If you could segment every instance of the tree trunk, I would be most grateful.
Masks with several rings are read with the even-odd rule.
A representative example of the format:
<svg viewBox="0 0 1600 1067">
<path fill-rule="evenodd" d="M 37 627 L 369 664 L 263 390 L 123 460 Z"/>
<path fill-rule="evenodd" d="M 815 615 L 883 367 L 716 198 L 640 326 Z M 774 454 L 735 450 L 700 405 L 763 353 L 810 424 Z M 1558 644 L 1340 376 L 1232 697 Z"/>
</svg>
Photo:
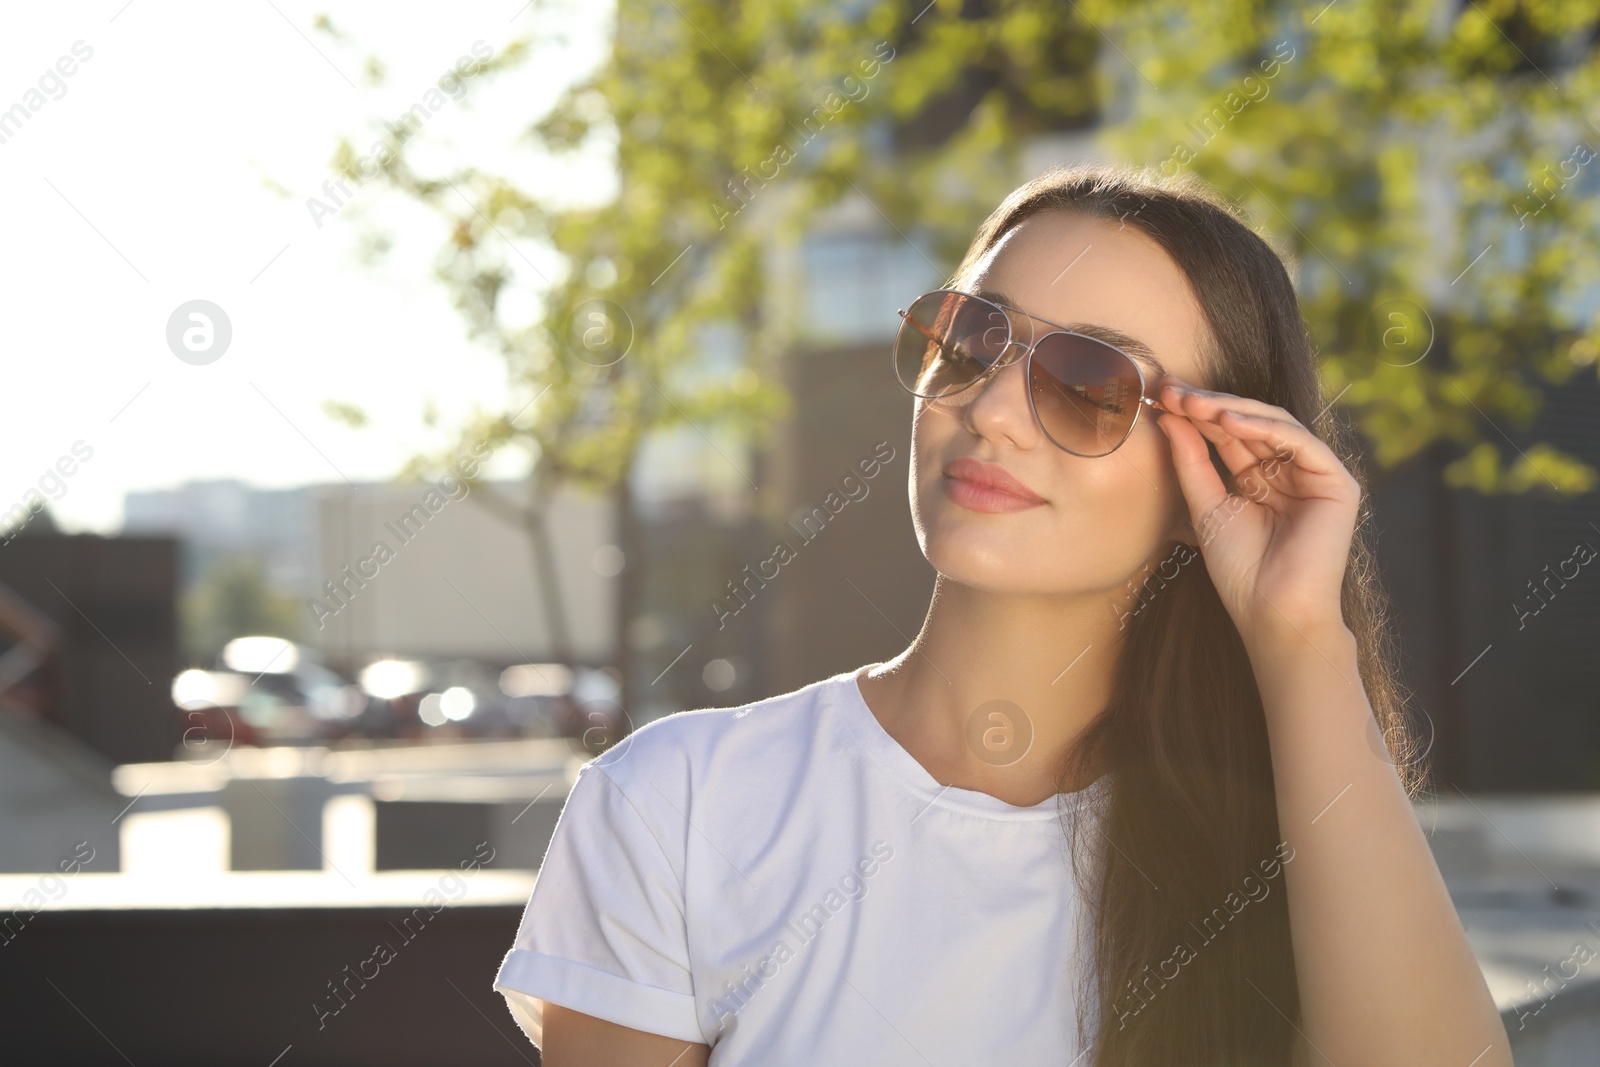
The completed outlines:
<svg viewBox="0 0 1600 1067">
<path fill-rule="evenodd" d="M 625 713 L 623 729 L 626 733 L 639 724 L 632 719 L 639 689 L 635 676 L 637 667 L 631 636 L 631 622 L 637 612 L 643 591 L 644 565 L 644 550 L 643 539 L 638 529 L 631 487 L 631 463 L 624 468 L 613 490 L 616 516 L 618 545 L 623 555 L 623 568 L 617 579 L 614 626 L 614 658 L 620 685 L 619 703 Z"/>
<path fill-rule="evenodd" d="M 573 666 L 575 653 L 548 521 L 551 491 L 547 481 L 542 474 L 536 473 L 530 480 L 530 501 L 526 515 L 525 528 L 529 538 L 535 575 L 541 594 L 541 605 L 550 637 L 551 659 L 568 666 Z"/>
</svg>

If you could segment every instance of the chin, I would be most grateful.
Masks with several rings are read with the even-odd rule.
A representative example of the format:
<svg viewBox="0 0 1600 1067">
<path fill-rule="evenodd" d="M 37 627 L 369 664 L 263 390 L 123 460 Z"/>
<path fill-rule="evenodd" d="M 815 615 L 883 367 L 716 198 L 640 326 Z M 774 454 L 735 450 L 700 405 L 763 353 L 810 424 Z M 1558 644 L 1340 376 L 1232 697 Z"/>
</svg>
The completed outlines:
<svg viewBox="0 0 1600 1067">
<path fill-rule="evenodd" d="M 924 556 L 939 575 L 961 584 L 994 592 L 1040 592 L 1044 577 L 1038 564 L 1049 558 L 1050 544 L 1057 551 L 1062 543 L 1059 538 L 1022 536 L 1020 530 L 998 530 L 991 520 L 1004 519 L 1010 522 L 1027 521 L 1021 516 L 981 515 L 963 511 L 942 501 L 930 511 L 922 510 L 917 523 L 918 541 Z"/>
</svg>

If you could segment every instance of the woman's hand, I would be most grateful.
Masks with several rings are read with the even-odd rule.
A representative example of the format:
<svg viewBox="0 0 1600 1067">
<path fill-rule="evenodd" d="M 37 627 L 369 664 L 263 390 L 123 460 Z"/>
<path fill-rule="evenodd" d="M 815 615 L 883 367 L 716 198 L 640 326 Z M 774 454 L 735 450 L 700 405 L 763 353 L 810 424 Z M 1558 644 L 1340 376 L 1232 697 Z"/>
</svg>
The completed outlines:
<svg viewBox="0 0 1600 1067">
<path fill-rule="evenodd" d="M 1232 394 L 1202 390 L 1169 373 L 1160 380 L 1158 400 L 1169 410 L 1156 420 L 1170 441 L 1176 471 L 1211 579 L 1246 644 L 1293 635 L 1315 642 L 1317 633 L 1344 626 L 1339 598 L 1360 500 L 1359 485 L 1329 447 L 1283 408 Z M 1214 467 L 1204 441 L 1211 440 L 1241 491 L 1230 495 Z"/>
</svg>

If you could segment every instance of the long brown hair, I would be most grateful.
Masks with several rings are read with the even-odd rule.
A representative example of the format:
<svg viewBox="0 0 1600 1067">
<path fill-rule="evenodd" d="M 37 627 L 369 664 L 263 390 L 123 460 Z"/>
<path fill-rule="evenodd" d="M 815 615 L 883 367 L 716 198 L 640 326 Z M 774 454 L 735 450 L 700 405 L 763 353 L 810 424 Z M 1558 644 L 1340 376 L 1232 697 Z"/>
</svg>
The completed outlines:
<svg viewBox="0 0 1600 1067">
<path fill-rule="evenodd" d="M 1287 1064 L 1300 1005 L 1281 868 L 1294 856 L 1279 834 L 1270 753 L 1261 698 L 1242 641 L 1199 559 L 1139 591 L 1141 607 L 1129 617 L 1110 703 L 1064 759 L 1058 789 L 1085 780 L 1088 767 L 1110 769 L 1114 784 L 1098 807 L 1062 805 L 1073 865 L 1087 910 L 1092 965 L 1080 968 L 1078 1031 L 1084 1044 L 1094 1040 L 1094 1067 Z M 1423 780 L 1404 721 L 1405 694 L 1398 678 L 1384 595 L 1366 533 L 1370 520 L 1365 478 L 1354 437 L 1327 411 L 1311 342 L 1284 261 L 1223 196 L 1192 175 L 1169 179 L 1123 166 L 1058 167 L 1017 188 L 981 225 L 949 286 L 957 289 L 1001 237 L 1032 214 L 1065 210 L 1137 228 L 1158 243 L 1186 275 L 1211 331 L 1201 350 L 1209 387 L 1281 406 L 1327 444 L 1362 485 L 1362 505 L 1341 592 L 1342 614 L 1357 641 L 1360 675 L 1376 717 L 1369 734 L 1375 756 L 1391 759 L 1409 796 L 1419 796 Z"/>
</svg>

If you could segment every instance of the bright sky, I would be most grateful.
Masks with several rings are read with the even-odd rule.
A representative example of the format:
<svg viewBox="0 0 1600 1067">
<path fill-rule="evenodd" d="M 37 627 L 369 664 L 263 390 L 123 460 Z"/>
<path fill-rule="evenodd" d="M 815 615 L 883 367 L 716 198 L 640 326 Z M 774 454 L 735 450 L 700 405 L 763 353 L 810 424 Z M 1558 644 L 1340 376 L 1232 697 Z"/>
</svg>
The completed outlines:
<svg viewBox="0 0 1600 1067">
<path fill-rule="evenodd" d="M 435 175 L 470 164 L 512 177 L 534 193 L 610 195 L 614 183 L 604 158 L 558 168 L 515 140 L 567 85 L 603 60 L 612 5 L 570 0 L 555 14 L 512 0 L 472 0 L 407 8 L 342 0 L 243 0 L 227 4 L 157 0 L 101 0 L 79 5 L 7 5 L 0 17 L 0 115 L 18 104 L 35 107 L 21 127 L 0 126 L 0 195 L 7 206 L 0 307 L 0 513 L 13 505 L 81 440 L 93 454 L 69 476 L 51 511 L 67 530 L 116 531 L 126 490 L 169 487 L 191 478 L 234 477 L 265 487 L 386 478 L 429 439 L 420 418 L 430 396 L 444 419 L 506 402 L 502 364 L 495 354 L 467 343 L 463 322 L 430 272 L 446 231 L 437 215 L 371 181 L 318 229 L 305 203 L 332 176 L 329 162 L 341 135 L 363 150 L 478 43 L 497 53 L 519 34 L 562 32 L 511 77 L 470 78 L 464 99 L 445 101 L 413 140 L 413 162 Z M 168 320 L 180 305 L 200 298 L 222 307 L 232 326 L 231 345 L 214 363 L 186 364 L 167 345 Z M 516 313 L 531 318 L 538 279 L 521 255 L 554 277 L 552 260 L 532 246 L 505 252 L 517 278 Z M 356 431 L 330 421 L 320 410 L 328 398 L 365 407 L 375 423 Z M 395 237 L 387 260 L 366 266 L 357 254 L 361 236 L 376 227 Z M 371 86 L 363 71 L 370 55 L 387 67 L 383 85 Z M 339 40 L 312 27 L 320 12 L 346 36 Z"/>
</svg>

